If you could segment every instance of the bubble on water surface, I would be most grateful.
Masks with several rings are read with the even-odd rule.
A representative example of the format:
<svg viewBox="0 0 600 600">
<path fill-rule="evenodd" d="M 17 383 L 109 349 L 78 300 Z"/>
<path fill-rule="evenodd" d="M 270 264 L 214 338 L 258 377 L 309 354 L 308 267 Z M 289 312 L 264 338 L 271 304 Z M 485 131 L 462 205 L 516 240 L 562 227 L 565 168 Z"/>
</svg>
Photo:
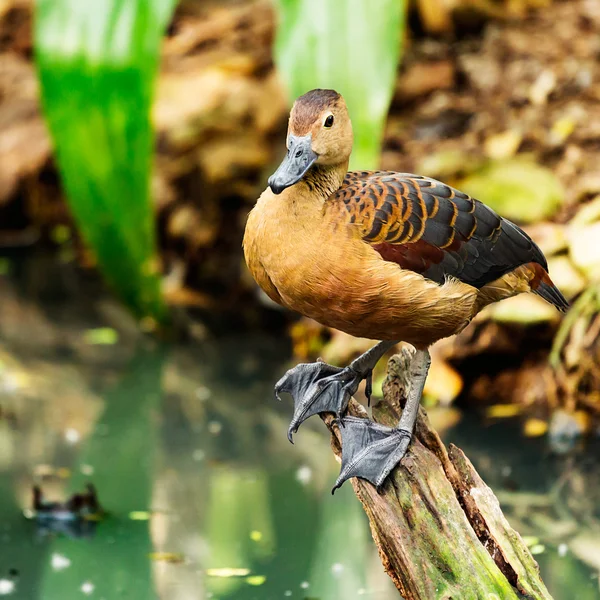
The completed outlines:
<svg viewBox="0 0 600 600">
<path fill-rule="evenodd" d="M 15 582 L 8 579 L 0 579 L 0 595 L 8 595 L 12 593 L 15 589 Z"/>
<path fill-rule="evenodd" d="M 93 592 L 95 588 L 94 584 L 89 581 L 87 581 L 82 584 L 80 589 L 83 593 L 87 595 L 91 595 Z"/>
<path fill-rule="evenodd" d="M 311 481 L 313 473 L 311 468 L 306 465 L 302 465 L 296 472 L 296 477 L 297 481 L 304 485 L 306 485 Z"/>
<path fill-rule="evenodd" d="M 56 571 L 60 571 L 67 568 L 71 565 L 71 561 L 65 556 L 61 554 L 57 553 L 53 553 L 51 559 L 51 564 L 52 568 Z"/>
<path fill-rule="evenodd" d="M 222 423 L 221 423 L 217 421 L 212 421 L 208 423 L 208 430 L 211 434 L 216 435 L 218 435 L 222 430 Z"/>
</svg>

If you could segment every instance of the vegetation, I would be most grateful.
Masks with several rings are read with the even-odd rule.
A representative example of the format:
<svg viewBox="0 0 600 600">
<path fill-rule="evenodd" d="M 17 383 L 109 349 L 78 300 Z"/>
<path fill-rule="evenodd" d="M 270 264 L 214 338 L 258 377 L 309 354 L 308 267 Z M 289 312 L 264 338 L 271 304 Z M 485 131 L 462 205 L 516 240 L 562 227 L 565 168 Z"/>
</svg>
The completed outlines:
<svg viewBox="0 0 600 600">
<path fill-rule="evenodd" d="M 153 135 L 150 117 L 160 44 L 164 30 L 171 17 L 176 0 L 98 0 L 92 3 L 82 3 L 78 0 L 37 0 L 35 20 L 35 55 L 41 83 L 41 95 L 44 112 L 55 147 L 55 155 L 73 215 L 105 276 L 126 303 L 139 315 L 162 320 L 165 314 L 160 288 L 153 215 L 149 190 L 153 145 Z"/>
<path fill-rule="evenodd" d="M 347 102 L 354 125 L 355 143 L 351 168 L 369 169 L 377 167 L 385 123 L 396 79 L 396 72 L 401 53 L 405 22 L 405 0 L 382 0 L 375 12 L 369 0 L 278 0 L 279 22 L 275 47 L 275 61 L 292 100 L 312 88 L 333 88 L 342 94 Z"/>
</svg>

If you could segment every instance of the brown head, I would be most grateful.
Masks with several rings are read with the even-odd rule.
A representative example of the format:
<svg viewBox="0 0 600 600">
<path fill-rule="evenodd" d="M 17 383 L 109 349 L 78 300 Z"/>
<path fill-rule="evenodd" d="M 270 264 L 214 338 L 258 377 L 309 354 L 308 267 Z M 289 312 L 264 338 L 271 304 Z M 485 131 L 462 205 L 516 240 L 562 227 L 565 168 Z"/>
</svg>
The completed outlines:
<svg viewBox="0 0 600 600">
<path fill-rule="evenodd" d="M 269 179 L 269 185 L 275 194 L 279 194 L 285 189 L 300 181 L 313 165 L 335 165 L 346 164 L 351 154 L 353 141 L 352 127 L 347 108 L 342 96 L 333 90 L 315 89 L 298 98 L 292 108 L 288 126 L 287 143 L 288 153 L 276 171 Z"/>
</svg>

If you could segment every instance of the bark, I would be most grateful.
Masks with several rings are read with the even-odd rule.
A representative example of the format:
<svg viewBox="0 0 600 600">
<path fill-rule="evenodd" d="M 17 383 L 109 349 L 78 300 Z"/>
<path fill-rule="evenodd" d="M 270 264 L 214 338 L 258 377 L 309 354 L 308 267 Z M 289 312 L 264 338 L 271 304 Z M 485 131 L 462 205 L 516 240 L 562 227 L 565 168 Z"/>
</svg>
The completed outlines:
<svg viewBox="0 0 600 600">
<path fill-rule="evenodd" d="M 447 449 L 429 423 L 425 412 L 421 407 L 413 441 L 405 458 L 384 485 L 381 494 L 367 481 L 352 479 L 352 485 L 369 519 L 374 540 L 378 547 L 382 563 L 403 597 L 407 600 L 550 599 L 550 595 L 540 577 L 538 566 L 519 534 L 510 527 L 493 492 L 482 480 L 469 460 L 460 449 L 452 445 Z M 388 377 L 384 387 L 384 400 L 373 409 L 375 420 L 388 425 L 397 423 L 408 386 L 407 375 L 411 352 L 404 349 L 401 354 L 392 357 L 388 366 Z M 332 434 L 333 451 L 339 456 L 341 449 L 339 431 L 331 415 L 322 415 Z M 348 411 L 355 416 L 365 416 L 365 410 L 352 399 Z"/>
</svg>

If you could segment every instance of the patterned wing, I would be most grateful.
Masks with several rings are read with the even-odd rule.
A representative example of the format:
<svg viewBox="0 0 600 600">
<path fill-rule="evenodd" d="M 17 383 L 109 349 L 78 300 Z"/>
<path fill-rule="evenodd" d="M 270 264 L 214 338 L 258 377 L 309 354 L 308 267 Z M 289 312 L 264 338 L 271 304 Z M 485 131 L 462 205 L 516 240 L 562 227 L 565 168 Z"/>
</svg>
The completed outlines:
<svg viewBox="0 0 600 600">
<path fill-rule="evenodd" d="M 441 182 L 417 175 L 381 171 L 349 173 L 340 189 L 332 199 L 342 202 L 348 213 L 349 221 L 359 227 L 364 240 L 372 245 L 385 260 L 391 261 L 441 284 L 450 276 L 479 288 L 524 264 L 534 262 L 547 271 L 546 259 L 528 235 L 510 221 L 502 218 L 484 204 Z"/>
</svg>

